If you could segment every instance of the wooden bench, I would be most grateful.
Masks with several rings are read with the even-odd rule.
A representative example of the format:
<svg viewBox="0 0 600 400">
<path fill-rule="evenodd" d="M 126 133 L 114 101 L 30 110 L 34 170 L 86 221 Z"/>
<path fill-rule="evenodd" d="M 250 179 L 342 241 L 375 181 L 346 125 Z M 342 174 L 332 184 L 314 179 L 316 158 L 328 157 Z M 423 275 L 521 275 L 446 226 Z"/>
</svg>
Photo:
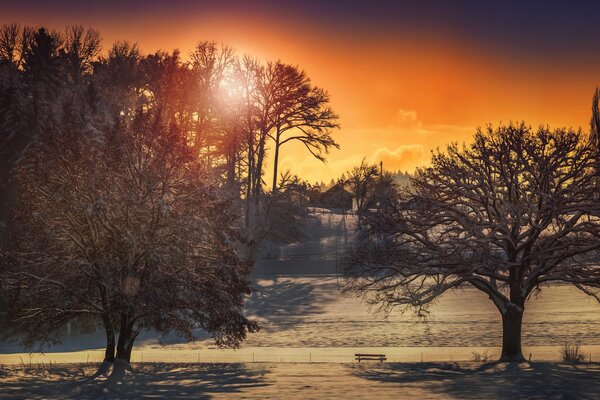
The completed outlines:
<svg viewBox="0 0 600 400">
<path fill-rule="evenodd" d="M 363 360 L 377 360 L 380 362 L 387 360 L 387 357 L 383 354 L 375 354 L 355 353 L 355 358 L 359 363 Z"/>
</svg>

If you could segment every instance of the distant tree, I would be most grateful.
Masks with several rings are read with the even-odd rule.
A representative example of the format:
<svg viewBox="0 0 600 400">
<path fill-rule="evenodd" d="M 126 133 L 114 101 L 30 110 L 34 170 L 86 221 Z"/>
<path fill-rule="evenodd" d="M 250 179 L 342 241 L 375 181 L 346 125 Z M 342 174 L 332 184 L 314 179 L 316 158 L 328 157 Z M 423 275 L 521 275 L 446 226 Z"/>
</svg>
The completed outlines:
<svg viewBox="0 0 600 400">
<path fill-rule="evenodd" d="M 397 184 L 392 174 L 386 171 L 382 171 L 376 164 L 368 164 L 364 158 L 360 164 L 346 173 L 348 177 L 340 180 L 353 196 L 356 203 L 357 211 L 362 214 L 367 210 L 380 204 L 387 201 L 396 194 Z"/>
<path fill-rule="evenodd" d="M 373 194 L 377 177 L 379 174 L 379 168 L 375 165 L 368 164 L 364 158 L 361 161 L 360 165 L 356 166 L 351 170 L 346 173 L 347 177 L 343 182 L 346 187 L 353 196 L 358 211 L 363 212 L 373 205 Z"/>
<path fill-rule="evenodd" d="M 376 181 L 374 185 L 372 197 L 372 201 L 376 207 L 384 207 L 388 203 L 393 201 L 397 195 L 399 185 L 394 175 L 387 171 L 380 171 L 380 174 Z"/>
<path fill-rule="evenodd" d="M 260 81 L 259 88 L 270 107 L 267 111 L 269 124 L 268 134 L 274 144 L 273 174 L 272 191 L 278 191 L 277 185 L 280 147 L 287 143 L 293 141 L 300 141 L 311 154 L 319 160 L 325 161 L 324 154 L 328 153 L 331 147 L 340 148 L 331 136 L 331 130 L 339 127 L 338 117 L 329 106 L 329 95 L 323 89 L 313 86 L 306 73 L 293 66 L 279 62 L 269 63 L 265 71 L 264 79 Z"/>
<path fill-rule="evenodd" d="M 137 45 L 124 41 L 117 41 L 111 46 L 107 56 L 101 58 L 94 63 L 94 74 L 93 78 L 95 87 L 103 103 L 101 112 L 106 113 L 106 119 L 112 119 L 123 116 L 130 117 L 141 107 L 148 103 L 145 94 L 145 77 L 140 64 L 143 57 L 142 53 Z"/>
<path fill-rule="evenodd" d="M 74 86 L 79 86 L 84 76 L 92 74 L 92 66 L 99 56 L 101 48 L 101 38 L 99 32 L 91 28 L 85 28 L 80 25 L 75 25 L 66 27 L 64 37 L 64 44 L 62 50 L 62 55 L 66 62 L 67 72 L 71 81 Z"/>
<path fill-rule="evenodd" d="M 34 146 L 16 172 L 23 196 L 17 213 L 23 234 L 16 239 L 12 257 L 18 261 L 10 274 L 16 299 L 11 311 L 16 331 L 28 344 L 49 337 L 57 327 L 78 315 L 92 315 L 103 323 L 107 333 L 107 361 L 117 332 L 116 361 L 128 365 L 136 337 L 142 329 L 154 329 L 161 333 L 174 331 L 190 340 L 194 338 L 194 329 L 201 328 L 212 334 L 219 346 L 238 346 L 248 331 L 256 330 L 256 325 L 244 317 L 242 311 L 244 297 L 251 292 L 247 277 L 251 266 L 237 258 L 233 245 L 238 239 L 234 229 L 235 217 L 226 201 L 219 199 L 218 192 L 205 179 L 206 171 L 198 162 L 185 136 L 171 125 L 164 125 L 154 113 L 139 111 L 133 121 L 119 120 L 113 129 L 102 131 L 99 137 L 82 134 L 80 126 L 64 121 L 60 129 L 49 133 L 48 139 Z"/>
<path fill-rule="evenodd" d="M 32 125 L 30 129 L 33 136 L 38 136 L 51 124 L 58 105 L 55 100 L 64 84 L 64 72 L 60 57 L 62 44 L 62 37 L 57 32 L 48 32 L 45 28 L 41 28 L 33 34 L 28 51 L 24 54 L 23 67 L 24 77 L 23 82 L 32 99 L 32 107 L 30 118 Z"/>
<path fill-rule="evenodd" d="M 477 131 L 472 145 L 461 149 L 456 145 L 449 145 L 445 151 L 434 154 L 431 166 L 417 171 L 406 191 L 394 201 L 363 217 L 357 245 L 348 254 L 346 291 L 363 295 L 371 304 L 378 304 L 385 310 L 414 308 L 421 311 L 447 291 L 469 285 L 483 292 L 493 303 L 501 314 L 503 327 L 501 361 L 524 361 L 521 346 L 521 328 L 526 302 L 531 293 L 552 282 L 570 283 L 585 293 L 599 299 L 600 271 L 597 266 L 597 251 L 600 246 L 600 204 L 595 198 L 595 153 L 589 137 L 579 132 L 563 129 L 551 130 L 542 127 L 534 131 L 522 124 Z"/>
<path fill-rule="evenodd" d="M 591 134 L 592 138 L 595 142 L 596 145 L 600 147 L 599 145 L 600 141 L 600 112 L 599 107 L 600 95 L 600 91 L 597 87 L 593 95 L 592 106 L 592 115 L 590 123 Z"/>
<path fill-rule="evenodd" d="M 600 172 L 600 112 L 599 107 L 600 95 L 600 91 L 597 87 L 593 95 L 592 104 L 592 115 L 590 123 L 590 136 L 596 152 L 597 164 L 596 168 Z"/>
<path fill-rule="evenodd" d="M 28 114 L 29 96 L 21 79 L 24 58 L 29 49 L 33 34 L 33 29 L 29 27 L 22 27 L 16 24 L 0 25 L 0 247 L 8 231 L 10 211 L 17 197 L 14 186 L 11 181 L 11 172 L 15 162 L 30 141 L 32 136 L 29 129 L 30 122 L 24 117 Z"/>
</svg>

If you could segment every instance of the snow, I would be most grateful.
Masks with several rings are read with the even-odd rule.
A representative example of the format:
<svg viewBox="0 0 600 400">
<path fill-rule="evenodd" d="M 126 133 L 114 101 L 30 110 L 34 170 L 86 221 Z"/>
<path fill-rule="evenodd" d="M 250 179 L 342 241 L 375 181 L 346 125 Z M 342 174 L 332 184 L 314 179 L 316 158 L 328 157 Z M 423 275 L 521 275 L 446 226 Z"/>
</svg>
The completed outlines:
<svg viewBox="0 0 600 400">
<path fill-rule="evenodd" d="M 393 313 L 386 318 L 373 313 L 369 306 L 352 297 L 342 296 L 339 292 L 337 276 L 328 275 L 256 277 L 255 284 L 257 291 L 247 304 L 248 314 L 259 320 L 262 326 L 261 332 L 250 334 L 240 350 L 219 350 L 207 337 L 190 344 L 172 334 L 165 339 L 166 345 L 162 346 L 154 332 L 144 332 L 137 342 L 133 354 L 133 361 L 192 362 L 249 362 L 254 361 L 319 362 L 352 362 L 355 352 L 370 352 L 387 354 L 390 361 L 419 361 L 422 353 L 426 361 L 469 360 L 473 352 L 486 352 L 498 356 L 501 343 L 501 323 L 499 314 L 488 299 L 475 289 L 465 289 L 445 294 L 432 308 L 428 323 L 424 323 L 411 314 L 402 315 Z M 530 300 L 526 307 L 523 334 L 524 352 L 527 357 L 531 353 L 534 360 L 559 360 L 558 347 L 566 341 L 580 341 L 586 355 L 592 354 L 593 360 L 600 360 L 600 305 L 571 286 L 552 286 L 544 289 L 541 296 Z M 92 334 L 64 335 L 62 344 L 49 349 L 44 356 L 23 354 L 24 350 L 14 344 L 0 342 L 0 364 L 38 362 L 74 362 L 101 361 L 105 334 L 100 330 Z"/>
<path fill-rule="evenodd" d="M 549 363 L 520 364 L 444 363 L 374 363 L 356 364 L 261 363 L 249 364 L 145 364 L 136 366 L 136 373 L 129 375 L 121 382 L 115 382 L 102 376 L 93 381 L 88 380 L 97 368 L 90 366 L 54 366 L 43 368 L 18 368 L 0 370 L 0 398 L 21 399 L 98 399 L 158 398 L 181 399 L 234 399 L 251 398 L 324 399 L 333 398 L 356 399 L 372 398 L 383 399 L 517 399 L 600 398 L 600 364 L 569 365 Z"/>
</svg>

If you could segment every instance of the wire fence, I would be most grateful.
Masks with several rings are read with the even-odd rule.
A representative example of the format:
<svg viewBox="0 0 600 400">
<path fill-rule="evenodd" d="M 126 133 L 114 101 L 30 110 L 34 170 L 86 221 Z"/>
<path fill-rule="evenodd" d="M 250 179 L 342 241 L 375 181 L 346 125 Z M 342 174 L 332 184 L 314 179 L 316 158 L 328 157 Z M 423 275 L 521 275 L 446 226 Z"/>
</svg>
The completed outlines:
<svg viewBox="0 0 600 400">
<path fill-rule="evenodd" d="M 132 352 L 131 362 L 136 363 L 308 363 L 357 363 L 355 354 L 360 353 L 385 355 L 385 362 L 406 362 L 411 363 L 422 362 L 489 361 L 498 360 L 500 348 L 331 348 L 291 349 L 253 348 L 252 349 L 228 350 L 145 350 Z M 103 362 L 104 351 L 98 350 L 64 353 L 36 353 L 4 354 L 0 355 L 0 365 L 90 364 Z M 531 361 L 561 361 L 560 346 L 539 346 L 524 349 L 524 356 Z M 582 350 L 586 362 L 600 361 L 600 346 L 583 347 Z"/>
</svg>

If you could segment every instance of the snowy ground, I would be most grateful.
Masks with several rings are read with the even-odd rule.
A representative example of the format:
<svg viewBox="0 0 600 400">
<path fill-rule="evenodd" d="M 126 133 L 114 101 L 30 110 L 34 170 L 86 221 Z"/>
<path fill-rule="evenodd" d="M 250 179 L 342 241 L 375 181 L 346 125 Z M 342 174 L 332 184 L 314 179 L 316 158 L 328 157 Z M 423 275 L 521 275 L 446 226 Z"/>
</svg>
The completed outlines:
<svg viewBox="0 0 600 400">
<path fill-rule="evenodd" d="M 470 355 L 472 347 L 487 347 L 492 354 L 501 343 L 501 322 L 499 314 L 484 294 L 472 288 L 463 289 L 445 294 L 431 309 L 427 324 L 410 314 L 393 313 L 387 316 L 376 314 L 373 309 L 356 298 L 340 294 L 341 279 L 336 274 L 338 256 L 350 239 L 355 217 L 332 214 L 320 214 L 318 222 L 312 225 L 307 240 L 282 247 L 272 246 L 265 249 L 252 277 L 255 292 L 246 304 L 247 314 L 260 322 L 262 328 L 258 333 L 249 335 L 243 346 L 247 357 L 252 355 L 301 353 L 300 359 L 310 353 L 317 354 L 314 348 L 322 349 L 321 354 L 344 348 L 336 353 L 342 355 L 328 358 L 322 356 L 321 361 L 349 361 L 342 354 L 351 354 L 353 348 L 384 347 L 397 354 L 413 354 L 395 361 L 415 361 L 414 354 L 397 348 L 423 348 L 430 361 L 441 361 L 463 359 L 458 353 Z M 540 355 L 541 346 L 559 346 L 565 342 L 579 342 L 585 347 L 600 346 L 600 305 L 571 286 L 551 286 L 543 289 L 540 295 L 527 302 L 523 331 L 523 344 L 538 348 L 533 353 L 534 359 L 555 359 Z M 164 338 L 165 347 L 159 345 L 156 332 L 143 332 L 136 342 L 135 351 L 149 353 L 172 351 L 204 351 L 215 347 L 198 331 L 199 342 L 187 343 L 173 335 Z M 46 350 L 50 352 L 71 352 L 103 348 L 105 341 L 103 329 L 90 333 L 64 333 L 62 343 Z M 26 351 L 16 344 L 0 342 L 0 364 L 8 362 L 7 357 L 15 360 L 14 355 Z M 211 356 L 214 361 L 246 362 L 250 358 L 234 358 L 224 352 L 221 358 Z M 161 361 L 178 361 L 175 357 Z M 79 356 L 75 361 L 87 361 Z M 291 355 L 288 360 L 295 361 Z"/>
<path fill-rule="evenodd" d="M 420 361 L 422 353 L 425 361 L 444 361 L 469 359 L 473 351 L 483 352 L 487 350 L 490 355 L 497 355 L 501 340 L 501 322 L 498 314 L 487 298 L 472 288 L 446 294 L 431 310 L 429 321 L 425 323 L 411 315 L 392 314 L 388 318 L 373 313 L 369 307 L 356 298 L 341 296 L 336 276 L 321 275 L 308 277 L 292 276 L 258 277 L 255 284 L 257 291 L 247 306 L 250 315 L 261 322 L 261 332 L 249 335 L 241 350 L 235 351 L 216 350 L 210 339 L 189 343 L 175 336 L 166 337 L 166 346 L 159 345 L 155 332 L 146 332 L 137 340 L 133 359 L 141 361 L 188 362 L 205 361 L 226 362 L 277 361 L 300 362 L 308 361 L 351 362 L 355 351 L 375 351 L 387 353 L 391 361 Z M 593 360 L 600 360 L 600 306 L 570 286 L 556 286 L 544 289 L 540 297 L 532 299 L 527 305 L 523 333 L 526 357 L 531 352 L 534 360 L 557 360 L 558 346 L 567 341 L 580 341 L 586 354 L 593 353 Z M 100 350 L 90 356 L 86 353 L 74 353 L 58 356 L 55 352 L 79 352 L 103 347 L 105 339 L 102 330 L 94 333 L 64 335 L 62 344 L 49 349 L 43 358 L 34 354 L 32 361 L 75 362 L 97 361 L 102 355 Z M 2 343 L 0 349 L 0 364 L 29 362 L 31 358 L 16 344 Z"/>
<path fill-rule="evenodd" d="M 103 378 L 91 382 L 85 380 L 96 370 L 90 367 L 68 366 L 54 366 L 50 368 L 26 369 L 21 368 L 0 370 L 0 398 L 13 399 L 131 399 L 167 398 L 172 399 L 237 399 L 244 398 L 327 399 L 331 398 L 358 399 L 548 399 L 600 399 L 600 364 L 569 365 L 548 363 L 523 364 L 519 365 L 463 363 L 351 364 L 296 364 L 290 363 L 258 364 L 189 364 L 181 365 L 147 364 L 136 366 L 137 371 L 119 384 Z"/>
<path fill-rule="evenodd" d="M 487 353 L 493 358 L 499 354 L 501 327 L 499 315 L 485 296 L 471 288 L 445 294 L 432 308 L 427 324 L 408 314 L 378 315 L 359 299 L 341 295 L 336 269 L 337 252 L 346 240 L 340 228 L 349 222 L 337 216 L 325 216 L 324 225 L 314 230 L 311 240 L 272 251 L 257 267 L 253 278 L 256 291 L 247 304 L 247 314 L 261 323 L 261 332 L 250 335 L 240 350 L 218 350 L 207 337 L 190 344 L 175 336 L 166 337 L 162 346 L 154 332 L 144 332 L 138 340 L 132 358 L 139 373 L 132 375 L 121 385 L 116 398 L 336 398 L 541 398 L 600 398 L 600 365 L 593 363 L 572 366 L 541 362 L 518 366 L 475 364 L 458 360 L 469 360 L 474 352 Z M 14 343 L 0 343 L 0 398 L 105 398 L 115 390 L 110 382 L 91 383 L 83 381 L 98 367 L 93 362 L 101 360 L 104 334 L 98 331 L 90 333 L 64 333 L 62 344 L 47 349 L 45 354 L 23 354 L 24 350 Z M 600 305 L 570 286 L 552 286 L 527 303 L 523 331 L 524 353 L 535 361 L 559 360 L 558 346 L 567 341 L 580 341 L 587 359 L 600 360 Z M 359 365 L 354 361 L 354 352 L 385 353 L 391 363 Z M 86 363 L 79 366 L 55 365 L 48 367 L 47 363 Z M 46 369 L 34 368 L 36 362 L 46 362 Z"/>
</svg>

